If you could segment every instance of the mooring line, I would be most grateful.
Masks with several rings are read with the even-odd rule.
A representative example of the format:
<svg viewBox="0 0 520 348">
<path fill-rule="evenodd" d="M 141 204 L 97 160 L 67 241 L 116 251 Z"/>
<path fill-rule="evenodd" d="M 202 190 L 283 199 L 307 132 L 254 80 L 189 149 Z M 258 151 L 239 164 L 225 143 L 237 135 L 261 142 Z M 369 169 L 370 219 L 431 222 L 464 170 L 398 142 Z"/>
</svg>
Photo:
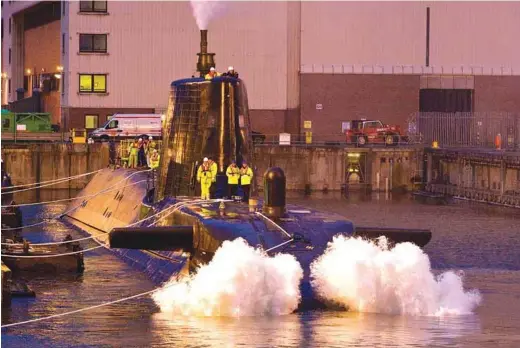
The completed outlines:
<svg viewBox="0 0 520 348">
<path fill-rule="evenodd" d="M 107 302 L 100 304 L 71 311 L 52 315 L 50 316 L 38 318 L 33 319 L 4 325 L 1 326 L 1 328 L 5 328 L 36 322 L 64 316 L 86 311 L 103 307 L 114 304 L 149 295 L 172 286 L 176 284 L 172 282 L 161 287 L 148 291 L 120 299 L 112 301 Z"/>
<path fill-rule="evenodd" d="M 290 238 L 292 238 L 292 235 L 291 235 L 284 229 L 276 223 L 271 219 L 263 214 L 259 212 L 256 212 L 257 215 L 261 216 L 265 219 L 269 221 L 273 224 L 283 232 Z"/>
<path fill-rule="evenodd" d="M 3 192 L 0 194 L 6 194 L 26 191 L 36 189 L 43 187 L 51 186 L 56 184 L 65 182 L 73 180 L 82 177 L 91 175 L 99 172 L 103 170 L 104 169 L 100 169 L 95 171 L 64 178 L 57 179 L 46 181 L 36 183 L 20 185 L 5 187 L 4 190 L 14 188 L 15 188 L 40 185 L 37 187 L 33 187 L 25 189 Z"/>
<path fill-rule="evenodd" d="M 71 198 L 61 199 L 56 200 L 52 201 L 37 202 L 33 203 L 16 204 L 5 206 L 1 206 L 1 208 L 17 207 L 30 206 L 47 204 L 51 204 L 60 202 L 76 200 L 76 199 L 89 198 L 97 196 L 97 192 L 96 194 L 87 195 L 83 196 L 79 196 Z M 143 182 L 147 181 L 146 179 L 140 181 L 117 188 L 114 188 L 107 191 L 104 193 L 113 191 L 137 184 Z"/>
<path fill-rule="evenodd" d="M 77 254 L 97 249 L 103 247 L 101 246 L 98 246 L 94 247 L 78 251 L 67 253 L 58 254 L 46 255 L 10 255 L 2 254 L 1 257 L 16 258 L 50 258 L 64 256 Z"/>
<path fill-rule="evenodd" d="M 5 231 L 12 230 L 16 230 L 31 227 L 37 226 L 62 217 L 63 216 L 77 209 L 82 206 L 83 202 L 77 206 L 67 211 L 61 213 L 53 217 L 45 219 L 44 220 L 34 224 L 17 227 L 11 228 L 3 228 L 1 229 Z M 114 184 L 115 185 L 117 185 L 135 175 L 139 173 L 142 173 L 151 171 L 153 169 L 149 169 L 149 170 L 138 171 L 133 173 Z M 110 191 L 117 190 L 115 189 L 120 189 L 123 187 L 118 187 L 120 188 L 112 188 L 106 189 L 101 191 L 96 194 L 97 195 Z M 136 182 L 129 185 L 128 186 L 134 185 L 140 182 Z M 91 200 L 93 197 L 86 200 L 87 202 Z"/>
</svg>

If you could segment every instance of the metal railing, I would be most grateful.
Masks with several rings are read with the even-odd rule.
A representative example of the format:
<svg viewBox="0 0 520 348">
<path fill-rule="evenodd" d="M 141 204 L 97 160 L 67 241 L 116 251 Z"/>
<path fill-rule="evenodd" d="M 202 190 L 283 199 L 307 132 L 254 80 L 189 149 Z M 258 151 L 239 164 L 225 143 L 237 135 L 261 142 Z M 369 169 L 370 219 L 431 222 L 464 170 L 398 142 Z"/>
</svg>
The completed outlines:
<svg viewBox="0 0 520 348">
<path fill-rule="evenodd" d="M 520 150 L 520 114 L 516 113 L 486 112 L 459 112 L 453 113 L 431 112 L 421 112 L 412 114 L 408 122 L 408 134 L 412 142 L 424 144 L 426 146 L 432 146 L 433 142 L 437 142 L 439 147 L 450 148 L 504 149 L 513 151 Z"/>
<path fill-rule="evenodd" d="M 287 139 L 280 136 L 280 133 L 276 134 L 269 134 L 253 135 L 253 141 L 255 146 L 271 146 L 275 145 L 282 146 L 311 147 L 357 147 L 358 145 L 356 139 L 347 137 L 346 134 L 340 133 L 325 134 L 321 133 L 315 134 L 314 132 L 310 137 L 304 132 L 301 134 L 297 134 L 281 133 L 284 134 L 289 134 L 290 139 Z M 396 136 L 393 146 L 407 146 L 416 145 L 416 142 L 409 141 L 407 136 Z M 370 142 L 363 145 L 363 147 L 385 147 L 384 137 Z"/>
<path fill-rule="evenodd" d="M 515 70 L 511 67 L 499 66 L 489 67 L 479 66 L 434 66 L 412 65 L 388 65 L 366 64 L 305 64 L 300 66 L 300 73 L 305 74 L 309 73 L 334 74 L 396 74 L 401 75 L 405 74 L 414 75 L 466 75 L 473 76 L 477 75 L 498 76 L 513 76 L 520 75 L 520 70 Z"/>
</svg>

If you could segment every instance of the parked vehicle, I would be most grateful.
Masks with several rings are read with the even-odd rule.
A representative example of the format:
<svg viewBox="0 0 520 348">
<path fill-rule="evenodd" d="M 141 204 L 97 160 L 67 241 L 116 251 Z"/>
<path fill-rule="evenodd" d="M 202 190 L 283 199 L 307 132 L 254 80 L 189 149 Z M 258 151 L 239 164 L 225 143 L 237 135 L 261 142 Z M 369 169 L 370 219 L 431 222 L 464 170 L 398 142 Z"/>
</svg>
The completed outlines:
<svg viewBox="0 0 520 348">
<path fill-rule="evenodd" d="M 94 140 L 107 141 L 113 137 L 120 139 L 126 138 L 145 137 L 152 136 L 157 139 L 162 138 L 162 115 L 158 114 L 114 114 L 102 127 L 92 131 L 88 136 Z"/>
<path fill-rule="evenodd" d="M 352 120 L 346 130 L 346 137 L 347 143 L 354 143 L 360 146 L 362 146 L 368 143 L 383 143 L 388 146 L 395 145 L 402 141 L 406 141 L 406 137 L 403 136 L 400 129 L 400 126 L 396 125 L 386 125 L 378 120 L 367 120 L 363 119 L 359 120 Z"/>
<path fill-rule="evenodd" d="M 59 126 L 51 124 L 52 117 L 50 113 L 15 113 L 5 109 L 1 110 L 2 133 L 1 137 L 2 141 L 9 142 L 13 141 L 18 142 L 29 142 L 33 141 L 42 142 L 47 142 L 62 141 L 67 138 L 66 134 L 57 132 L 59 131 Z"/>
</svg>

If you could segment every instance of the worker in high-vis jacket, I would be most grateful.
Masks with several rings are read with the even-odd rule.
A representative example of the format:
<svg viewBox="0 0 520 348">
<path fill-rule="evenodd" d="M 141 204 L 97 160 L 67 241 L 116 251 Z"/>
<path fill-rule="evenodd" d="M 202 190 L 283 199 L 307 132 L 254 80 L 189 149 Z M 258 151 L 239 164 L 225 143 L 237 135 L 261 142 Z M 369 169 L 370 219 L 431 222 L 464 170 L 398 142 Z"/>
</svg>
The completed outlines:
<svg viewBox="0 0 520 348">
<path fill-rule="evenodd" d="M 232 198 L 232 197 L 237 195 L 237 191 L 239 182 L 240 175 L 240 171 L 236 164 L 234 160 L 233 160 L 229 166 L 227 167 L 226 174 L 228 178 L 228 183 L 229 197 Z"/>
<path fill-rule="evenodd" d="M 211 66 L 209 73 L 205 75 L 205 79 L 207 80 L 211 80 L 212 78 L 220 76 L 220 75 L 213 66 L 212 68 Z"/>
<path fill-rule="evenodd" d="M 210 199 L 210 188 L 213 180 L 208 158 L 204 158 L 201 166 L 199 166 L 197 173 L 197 180 L 201 185 L 201 199 Z"/>
<path fill-rule="evenodd" d="M 212 176 L 212 184 L 210 188 L 210 195 L 212 199 L 217 198 L 215 197 L 216 189 L 216 182 L 218 170 L 218 167 L 215 161 L 213 161 L 210 157 L 208 161 L 209 163 L 210 169 Z"/>
<path fill-rule="evenodd" d="M 129 154 L 128 167 L 131 168 L 136 168 L 137 164 L 138 166 L 138 161 L 139 143 L 136 141 L 135 140 L 132 144 L 131 142 L 128 150 Z"/>
<path fill-rule="evenodd" d="M 160 156 L 157 150 L 158 149 L 154 149 L 151 156 L 150 157 L 150 165 L 149 165 L 151 169 L 155 169 L 158 168 L 160 160 Z"/>
<path fill-rule="evenodd" d="M 250 193 L 250 187 L 252 180 L 253 176 L 253 172 L 252 170 L 248 165 L 246 161 L 243 161 L 242 166 L 240 170 L 240 184 L 244 195 L 242 200 L 243 202 L 247 202 L 249 201 Z"/>
</svg>

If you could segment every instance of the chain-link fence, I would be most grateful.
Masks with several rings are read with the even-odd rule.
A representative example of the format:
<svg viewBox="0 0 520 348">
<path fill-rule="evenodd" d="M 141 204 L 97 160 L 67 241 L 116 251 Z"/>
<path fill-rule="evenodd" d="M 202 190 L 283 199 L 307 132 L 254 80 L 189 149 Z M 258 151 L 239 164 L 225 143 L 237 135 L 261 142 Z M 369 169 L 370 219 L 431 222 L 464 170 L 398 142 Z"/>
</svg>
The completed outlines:
<svg viewBox="0 0 520 348">
<path fill-rule="evenodd" d="M 432 112 L 419 112 L 411 115 L 408 124 L 408 134 L 410 142 L 421 143 L 427 146 L 431 146 L 435 141 L 440 147 L 481 148 L 515 150 L 520 150 L 520 114 L 516 113 L 488 112 L 458 112 L 454 113 Z"/>
</svg>

